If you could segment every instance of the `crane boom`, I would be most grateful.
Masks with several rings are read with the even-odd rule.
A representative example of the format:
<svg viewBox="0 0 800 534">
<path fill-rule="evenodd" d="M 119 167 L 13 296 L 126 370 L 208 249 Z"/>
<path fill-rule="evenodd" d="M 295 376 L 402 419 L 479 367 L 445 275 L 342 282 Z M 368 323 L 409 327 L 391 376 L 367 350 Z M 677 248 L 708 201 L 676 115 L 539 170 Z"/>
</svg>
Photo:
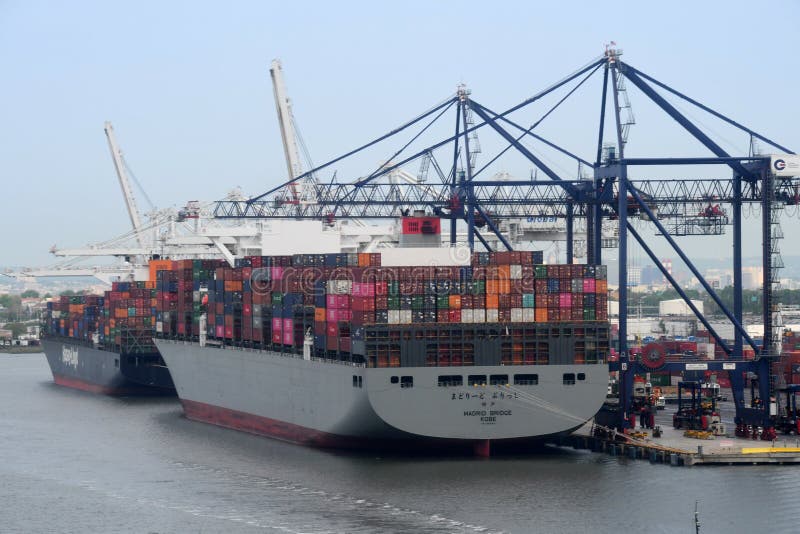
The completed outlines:
<svg viewBox="0 0 800 534">
<path fill-rule="evenodd" d="M 275 101 L 288 172 L 290 180 L 302 174 L 302 165 L 299 154 L 291 111 L 291 104 L 286 94 L 286 89 L 280 60 L 276 59 L 271 62 L 270 73 L 273 84 Z M 291 183 L 290 188 L 293 201 L 300 201 L 302 193 L 302 185 L 298 183 Z"/>
<path fill-rule="evenodd" d="M 124 197 L 137 242 L 140 247 L 143 247 L 141 232 L 141 220 L 136 205 L 132 190 L 123 162 L 121 149 L 119 147 L 116 140 L 113 127 L 111 123 L 106 121 L 104 125 L 104 130 L 107 137 L 112 158 Z"/>
</svg>

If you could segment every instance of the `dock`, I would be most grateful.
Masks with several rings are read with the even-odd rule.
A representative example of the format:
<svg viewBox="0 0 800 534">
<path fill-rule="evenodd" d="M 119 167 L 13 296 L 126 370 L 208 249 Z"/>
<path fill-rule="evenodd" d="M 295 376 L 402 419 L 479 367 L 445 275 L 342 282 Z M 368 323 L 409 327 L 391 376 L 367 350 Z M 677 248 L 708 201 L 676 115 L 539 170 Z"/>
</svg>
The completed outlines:
<svg viewBox="0 0 800 534">
<path fill-rule="evenodd" d="M 571 435 L 559 438 L 551 442 L 555 445 L 596 452 L 631 459 L 638 459 L 675 466 L 722 465 L 800 464 L 800 436 L 787 436 L 779 435 L 775 441 L 765 441 L 742 438 L 733 436 L 732 428 L 725 436 L 711 436 L 707 439 L 699 439 L 686 436 L 683 429 L 673 429 L 671 422 L 671 413 L 662 413 L 657 414 L 656 425 L 661 428 L 661 437 L 653 437 L 653 430 L 636 428 L 635 435 L 609 432 L 604 429 L 598 430 L 589 422 Z"/>
</svg>

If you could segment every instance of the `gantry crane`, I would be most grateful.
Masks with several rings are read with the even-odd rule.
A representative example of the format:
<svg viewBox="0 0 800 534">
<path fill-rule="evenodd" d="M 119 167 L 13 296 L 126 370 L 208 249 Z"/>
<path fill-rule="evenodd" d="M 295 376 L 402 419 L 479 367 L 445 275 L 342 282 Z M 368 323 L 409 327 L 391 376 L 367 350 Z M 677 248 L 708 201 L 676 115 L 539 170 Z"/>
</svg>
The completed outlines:
<svg viewBox="0 0 800 534">
<path fill-rule="evenodd" d="M 395 218 L 398 207 L 444 214 L 451 221 L 450 242 L 455 244 L 457 224 L 466 226 L 468 245 L 474 249 L 476 240 L 489 249 L 491 241 L 510 250 L 512 245 L 503 232 L 503 222 L 522 217 L 551 216 L 565 219 L 568 263 L 574 259 L 575 221 L 582 220 L 589 263 L 602 262 L 603 228 L 611 219 L 617 228 L 620 272 L 620 346 L 623 364 L 627 362 L 627 239 L 635 240 L 692 309 L 731 361 L 741 361 L 744 342 L 751 346 L 759 356 L 754 367 L 764 379 L 769 376 L 769 363 L 780 351 L 774 326 L 780 322 L 772 296 L 780 261 L 777 243 L 780 206 L 797 202 L 799 172 L 778 168 L 784 161 L 796 162 L 792 151 L 679 92 L 621 60 L 621 50 L 610 46 L 602 56 L 524 101 L 498 114 L 475 100 L 462 86 L 454 95 L 392 131 L 295 178 L 329 170 L 339 162 L 400 134 L 411 136 L 401 151 L 391 152 L 390 163 L 349 183 L 319 184 L 315 203 L 295 209 L 270 201 L 269 197 L 289 185 L 284 183 L 258 196 L 238 202 L 218 202 L 214 212 L 217 218 L 304 218 L 321 220 L 333 213 L 338 217 Z M 637 89 L 710 152 L 710 156 L 633 158 L 626 155 L 630 127 L 634 123 L 626 83 Z M 596 73 L 602 73 L 600 116 L 596 148 L 593 158 L 582 157 L 533 132 L 546 118 Z M 742 205 L 755 204 L 761 208 L 765 340 L 762 350 L 742 327 Z M 732 226 L 734 287 L 734 308 L 730 311 L 675 240 L 675 236 L 720 234 Z M 650 243 L 637 231 L 636 224 L 651 224 L 686 265 L 733 325 L 735 334 L 732 346 L 720 337 L 657 258 Z M 730 155 L 664 97 L 659 90 L 681 99 L 772 148 L 773 154 Z M 657 166 L 669 168 L 680 166 L 725 168 L 733 177 L 689 179 L 659 178 L 633 179 L 629 174 L 632 169 L 647 172 Z M 508 151 L 522 156 L 536 171 L 529 180 L 480 179 L 495 161 Z M 428 178 L 423 189 L 417 184 L 399 184 L 386 179 L 388 174 L 418 160 L 424 169 L 427 161 L 443 169 L 438 183 Z M 480 128 L 492 130 L 499 135 L 506 147 L 479 168 L 469 145 Z M 455 110 L 455 133 L 418 148 L 405 150 L 449 110 Z M 568 93 L 549 108 L 539 118 L 522 126 L 513 114 L 570 86 Z M 568 174 L 550 165 L 540 153 L 545 148 L 575 163 L 577 170 Z M 612 99 L 610 128 L 614 133 L 610 149 L 606 140 L 607 100 Z M 766 379 L 759 381 L 761 398 L 768 398 L 774 386 Z M 766 426 L 767 414 L 763 409 L 751 417 Z M 631 374 L 623 380 L 623 391 L 632 388 Z M 743 399 L 737 399 L 737 409 L 742 408 Z"/>
</svg>

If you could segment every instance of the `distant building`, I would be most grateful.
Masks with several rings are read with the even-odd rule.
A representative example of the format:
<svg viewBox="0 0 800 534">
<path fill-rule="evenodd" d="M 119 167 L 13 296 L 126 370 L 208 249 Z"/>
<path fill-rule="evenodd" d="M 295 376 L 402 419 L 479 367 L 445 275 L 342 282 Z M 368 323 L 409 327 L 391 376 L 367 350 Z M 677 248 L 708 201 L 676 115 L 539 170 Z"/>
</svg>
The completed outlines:
<svg viewBox="0 0 800 534">
<path fill-rule="evenodd" d="M 763 269 L 760 267 L 744 267 L 742 270 L 742 284 L 744 289 L 758 289 L 762 287 L 763 283 Z"/>
<path fill-rule="evenodd" d="M 732 273 L 730 270 L 716 269 L 709 269 L 704 273 L 704 277 L 711 287 L 715 289 L 719 289 L 733 285 Z"/>
<path fill-rule="evenodd" d="M 663 285 L 663 276 L 660 270 L 656 267 L 652 265 L 647 265 L 642 268 L 641 273 L 641 285 Z"/>
<path fill-rule="evenodd" d="M 627 285 L 630 287 L 635 286 L 639 286 L 641 283 L 641 268 L 637 266 L 629 266 L 627 273 Z"/>
</svg>

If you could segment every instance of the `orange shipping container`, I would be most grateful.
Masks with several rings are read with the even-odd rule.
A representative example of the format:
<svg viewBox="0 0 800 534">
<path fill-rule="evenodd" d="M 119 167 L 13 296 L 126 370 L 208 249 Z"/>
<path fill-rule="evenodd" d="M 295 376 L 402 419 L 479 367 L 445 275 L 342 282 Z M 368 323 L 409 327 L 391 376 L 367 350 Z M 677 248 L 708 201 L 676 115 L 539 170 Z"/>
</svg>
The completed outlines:
<svg viewBox="0 0 800 534">
<path fill-rule="evenodd" d="M 510 278 L 506 278 L 498 281 L 498 294 L 509 294 L 511 291 L 511 282 Z M 504 266 L 499 266 L 502 267 Z"/>
<path fill-rule="evenodd" d="M 157 280 L 157 271 L 161 270 L 165 270 L 167 271 L 172 270 L 172 260 L 151 260 L 149 264 L 149 281 L 154 282 Z"/>
<path fill-rule="evenodd" d="M 500 265 L 497 267 L 498 273 L 498 277 L 502 283 L 504 281 L 510 280 L 510 265 Z"/>
<path fill-rule="evenodd" d="M 461 295 L 450 295 L 449 298 L 449 308 L 452 309 L 460 309 L 461 307 Z"/>
<path fill-rule="evenodd" d="M 490 295 L 497 295 L 499 292 L 499 281 L 496 279 L 486 279 L 486 292 L 487 296 Z"/>
<path fill-rule="evenodd" d="M 315 307 L 315 321 L 320 322 L 325 322 L 326 320 L 326 308 Z"/>
<path fill-rule="evenodd" d="M 607 281 L 605 280 L 597 280 L 596 283 L 596 294 L 603 294 L 607 293 Z"/>
<path fill-rule="evenodd" d="M 486 309 L 495 309 L 499 308 L 499 299 L 498 295 L 494 294 L 486 294 Z"/>
<path fill-rule="evenodd" d="M 547 308 L 536 308 L 535 311 L 535 321 L 538 322 L 547 322 L 548 320 L 548 312 Z"/>
</svg>

